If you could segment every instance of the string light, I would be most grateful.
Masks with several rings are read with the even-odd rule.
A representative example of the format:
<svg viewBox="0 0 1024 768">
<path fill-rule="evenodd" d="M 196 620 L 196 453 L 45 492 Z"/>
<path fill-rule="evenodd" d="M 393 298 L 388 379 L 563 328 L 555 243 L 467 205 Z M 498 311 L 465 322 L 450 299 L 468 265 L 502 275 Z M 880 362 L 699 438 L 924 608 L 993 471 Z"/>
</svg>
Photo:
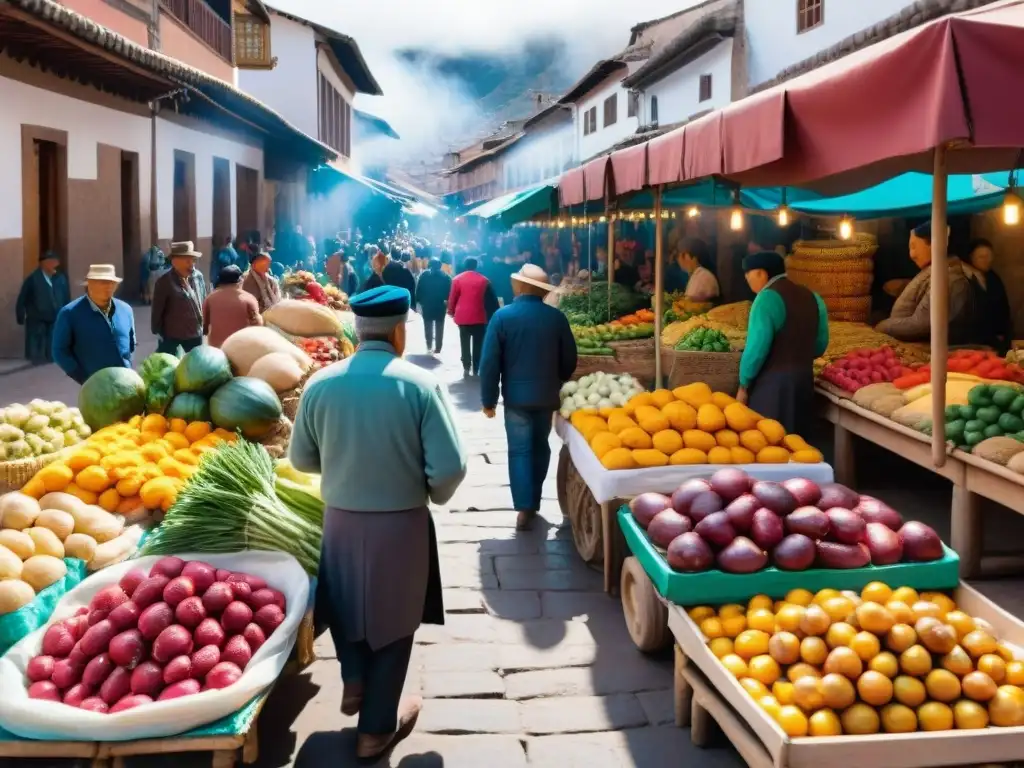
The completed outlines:
<svg viewBox="0 0 1024 768">
<path fill-rule="evenodd" d="M 691 206 L 687 211 L 687 217 L 692 219 L 698 217 L 700 214 L 700 210 L 695 206 Z"/>
<path fill-rule="evenodd" d="M 606 216 L 603 215 L 598 218 L 599 223 L 606 223 Z"/>
<path fill-rule="evenodd" d="M 788 227 L 790 222 L 790 216 L 786 196 L 786 190 L 785 186 L 782 190 L 782 196 L 781 203 L 777 211 L 777 222 L 780 227 Z"/>
<path fill-rule="evenodd" d="M 739 206 L 734 206 L 731 211 L 730 216 L 730 229 L 733 231 L 741 231 L 744 227 L 744 218 L 742 210 Z"/>
<path fill-rule="evenodd" d="M 854 224 L 853 219 L 848 216 L 845 216 L 840 219 L 838 229 L 838 237 L 843 240 L 848 240 L 853 236 L 854 230 Z"/>
<path fill-rule="evenodd" d="M 1020 224 L 1022 216 L 1022 206 L 1024 203 L 1018 195 L 1011 189 L 1005 197 L 1002 208 L 1003 221 L 1006 225 L 1013 226 Z"/>
</svg>

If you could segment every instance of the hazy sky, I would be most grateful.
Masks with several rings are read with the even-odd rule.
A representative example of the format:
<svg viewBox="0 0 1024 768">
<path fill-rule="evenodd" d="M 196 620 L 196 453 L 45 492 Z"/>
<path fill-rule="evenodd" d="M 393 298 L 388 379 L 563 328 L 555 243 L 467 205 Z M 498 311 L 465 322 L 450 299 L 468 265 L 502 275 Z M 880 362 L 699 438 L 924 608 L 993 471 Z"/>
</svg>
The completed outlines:
<svg viewBox="0 0 1024 768">
<path fill-rule="evenodd" d="M 569 80 L 581 76 L 597 58 L 615 53 L 628 43 L 630 27 L 639 22 L 658 18 L 697 4 L 700 0 L 629 0 L 625 2 L 576 0 L 371 0 L 355 4 L 324 0 L 271 0 L 270 4 L 355 37 L 385 96 L 379 97 L 358 96 L 355 106 L 387 119 L 404 139 L 386 146 L 405 155 L 421 153 L 463 133 L 464 125 L 480 121 L 472 103 L 448 83 L 438 83 L 396 62 L 392 52 L 409 47 L 425 48 L 448 54 L 479 51 L 504 52 L 517 50 L 525 39 L 536 36 L 561 36 L 569 49 Z"/>
</svg>

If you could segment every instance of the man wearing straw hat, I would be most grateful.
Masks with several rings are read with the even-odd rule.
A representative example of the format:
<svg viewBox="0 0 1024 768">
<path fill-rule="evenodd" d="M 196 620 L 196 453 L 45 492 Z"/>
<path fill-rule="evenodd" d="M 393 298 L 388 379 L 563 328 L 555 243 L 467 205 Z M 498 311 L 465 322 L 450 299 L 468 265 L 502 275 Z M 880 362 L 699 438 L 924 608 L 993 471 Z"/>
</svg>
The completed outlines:
<svg viewBox="0 0 1024 768">
<path fill-rule="evenodd" d="M 171 269 L 159 278 L 155 284 L 152 302 L 151 330 L 159 340 L 157 351 L 176 355 L 178 349 L 187 352 L 203 343 L 203 304 L 207 295 L 207 288 L 203 276 L 195 266 L 195 261 L 203 255 L 195 250 L 192 241 L 172 242 L 170 255 Z"/>
<path fill-rule="evenodd" d="M 133 355 L 137 344 L 133 311 L 128 304 L 112 297 L 122 279 L 116 276 L 115 266 L 108 264 L 90 265 L 84 284 L 86 289 L 85 295 L 64 306 L 57 315 L 53 329 L 52 349 L 54 360 L 66 374 L 80 384 L 84 383 L 94 372 L 109 367 L 131 368 Z"/>
<path fill-rule="evenodd" d="M 508 468 L 514 508 L 517 512 L 517 529 L 524 530 L 529 528 L 540 507 L 543 483 L 548 471 L 551 453 L 548 441 L 554 412 L 560 407 L 559 393 L 562 384 L 569 380 L 577 365 L 577 349 L 568 321 L 563 313 L 543 301 L 553 289 L 543 268 L 527 263 L 511 277 L 515 300 L 497 311 L 488 324 L 480 364 L 481 397 L 484 413 L 489 419 L 495 416 L 500 387 L 505 413 L 505 425 L 508 447 Z"/>
</svg>

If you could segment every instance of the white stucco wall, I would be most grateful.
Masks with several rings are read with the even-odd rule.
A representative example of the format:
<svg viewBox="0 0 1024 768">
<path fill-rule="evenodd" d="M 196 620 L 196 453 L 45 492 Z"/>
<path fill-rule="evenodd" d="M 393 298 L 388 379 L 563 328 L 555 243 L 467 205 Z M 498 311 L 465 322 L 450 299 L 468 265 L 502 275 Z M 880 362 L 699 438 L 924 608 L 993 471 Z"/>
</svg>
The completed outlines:
<svg viewBox="0 0 1024 768">
<path fill-rule="evenodd" d="M 317 54 L 314 31 L 309 27 L 271 13 L 271 55 L 277 59 L 277 65 L 271 70 L 249 69 L 238 69 L 238 86 L 279 113 L 301 131 L 315 138 L 318 134 L 318 105 Z"/>
<path fill-rule="evenodd" d="M 97 178 L 97 147 L 99 143 L 139 154 L 140 210 L 147 211 L 150 204 L 151 140 L 149 119 L 61 95 L 16 81 L 0 77 L 0 146 L 2 153 L 0 180 L 0 239 L 17 239 L 22 237 L 21 124 L 35 125 L 68 132 L 67 161 L 69 179 L 93 180 Z"/>
<path fill-rule="evenodd" d="M 652 124 L 651 97 L 656 97 L 658 101 L 658 122 L 661 126 L 683 121 L 698 113 L 723 107 L 732 101 L 732 66 L 733 40 L 726 39 L 711 50 L 657 82 L 647 85 L 644 91 L 643 105 L 645 124 Z M 711 99 L 704 101 L 699 101 L 701 76 L 708 74 L 712 77 Z"/>
<path fill-rule="evenodd" d="M 579 160 L 585 161 L 635 132 L 639 125 L 638 116 L 627 117 L 629 93 L 621 85 L 621 80 L 627 76 L 627 69 L 622 69 L 589 92 L 579 101 L 575 128 L 579 143 Z M 604 127 L 604 100 L 617 92 L 617 121 L 609 127 Z M 596 131 L 588 135 L 584 135 L 584 114 L 593 106 L 597 106 Z"/>
<path fill-rule="evenodd" d="M 503 167 L 502 190 L 508 192 L 552 178 L 560 175 L 573 160 L 573 124 L 567 123 L 560 128 L 551 129 L 533 136 L 529 134 L 517 143 L 504 157 Z"/>
<path fill-rule="evenodd" d="M 172 239 L 174 219 L 174 150 L 181 150 L 195 155 L 195 172 L 196 236 L 202 238 L 213 237 L 213 179 L 214 157 L 230 160 L 230 176 L 231 198 L 230 202 L 231 232 L 236 233 L 236 166 L 240 165 L 258 171 L 260 186 L 263 179 L 263 150 L 245 143 L 210 134 L 166 120 L 157 119 L 157 230 L 159 239 Z"/>
<path fill-rule="evenodd" d="M 823 0 L 823 23 L 807 32 L 797 35 L 797 0 L 744 0 L 744 18 L 747 35 L 749 84 L 753 87 L 775 77 L 780 71 L 817 53 L 839 42 L 845 38 L 898 12 L 910 4 L 910 0 Z"/>
</svg>

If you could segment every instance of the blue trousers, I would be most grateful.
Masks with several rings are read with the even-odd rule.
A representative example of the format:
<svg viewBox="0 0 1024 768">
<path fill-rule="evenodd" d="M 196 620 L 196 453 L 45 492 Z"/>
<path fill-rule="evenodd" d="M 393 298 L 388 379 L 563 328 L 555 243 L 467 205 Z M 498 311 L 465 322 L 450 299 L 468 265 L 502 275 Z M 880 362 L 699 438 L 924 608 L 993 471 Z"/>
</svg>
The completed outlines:
<svg viewBox="0 0 1024 768">
<path fill-rule="evenodd" d="M 335 632 L 332 626 L 332 633 L 341 667 L 343 682 L 348 683 L 362 683 L 364 691 L 358 723 L 358 733 L 376 735 L 390 734 L 397 728 L 399 707 L 413 648 L 413 636 L 398 640 L 376 651 L 371 650 L 367 642 L 345 642 L 342 632 Z"/>
<path fill-rule="evenodd" d="M 548 440 L 552 425 L 553 412 L 545 410 L 526 410 L 505 407 L 505 426 L 508 448 L 508 469 L 514 509 L 518 512 L 538 512 L 541 503 L 542 487 L 548 471 L 551 455 L 551 450 Z"/>
</svg>

